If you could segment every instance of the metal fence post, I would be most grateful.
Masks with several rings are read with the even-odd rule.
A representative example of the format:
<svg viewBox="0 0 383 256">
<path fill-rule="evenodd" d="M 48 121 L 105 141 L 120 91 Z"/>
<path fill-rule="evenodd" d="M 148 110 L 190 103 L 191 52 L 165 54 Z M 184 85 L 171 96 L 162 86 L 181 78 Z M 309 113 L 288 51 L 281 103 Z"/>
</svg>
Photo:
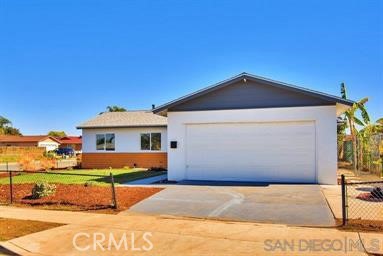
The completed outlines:
<svg viewBox="0 0 383 256">
<path fill-rule="evenodd" d="M 345 177 L 342 173 L 341 178 L 341 182 L 342 204 L 342 224 L 343 226 L 346 225 L 347 220 L 346 201 L 346 186 Z"/>
<path fill-rule="evenodd" d="M 118 208 L 116 196 L 114 181 L 114 178 L 112 172 L 110 172 L 110 180 L 111 182 L 112 194 L 113 208 L 117 209 Z"/>
<path fill-rule="evenodd" d="M 10 195 L 10 204 L 14 203 L 13 202 L 13 190 L 12 177 L 12 173 L 9 169 L 9 165 L 7 161 L 6 163 L 6 170 L 9 171 L 9 179 Z"/>
</svg>

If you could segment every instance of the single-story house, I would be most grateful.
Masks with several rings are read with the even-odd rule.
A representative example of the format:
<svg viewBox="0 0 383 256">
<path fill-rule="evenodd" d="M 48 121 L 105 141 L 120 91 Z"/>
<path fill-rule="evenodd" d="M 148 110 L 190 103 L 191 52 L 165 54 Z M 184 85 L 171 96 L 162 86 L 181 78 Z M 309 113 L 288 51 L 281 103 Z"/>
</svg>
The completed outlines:
<svg viewBox="0 0 383 256">
<path fill-rule="evenodd" d="M 243 73 L 229 79 L 157 107 L 152 112 L 129 112 L 105 113 L 79 126 L 83 131 L 83 159 L 84 167 L 105 167 L 125 164 L 130 166 L 134 163 L 138 166 L 167 166 L 169 180 L 186 180 L 251 181 L 263 182 L 336 184 L 337 156 L 337 117 L 349 108 L 354 102 L 323 93 L 249 74 Z"/>
<path fill-rule="evenodd" d="M 350 107 L 355 102 L 323 93 L 249 74 L 243 73 L 232 78 L 167 103 L 154 109 L 153 113 L 168 117 L 168 180 L 185 180 L 252 181 L 302 183 L 336 184 L 337 158 L 337 117 Z"/>
<path fill-rule="evenodd" d="M 125 112 L 105 112 L 86 122 L 76 127 L 82 130 L 82 139 L 83 143 L 82 152 L 82 162 L 81 164 L 83 168 L 103 168 L 114 167 L 118 168 L 126 166 L 133 167 L 135 166 L 148 168 L 153 167 L 158 167 L 167 168 L 167 118 L 162 116 L 153 114 L 151 111 L 129 111 Z"/>
<path fill-rule="evenodd" d="M 67 136 L 59 138 L 60 143 L 61 143 L 59 147 L 62 148 L 71 148 L 78 153 L 81 153 L 82 149 L 82 136 Z"/>
<path fill-rule="evenodd" d="M 0 136 L 0 146 L 7 146 L 28 147 L 44 147 L 47 151 L 54 150 L 58 148 L 61 142 L 57 138 L 50 136 L 45 135 L 29 136 L 20 136 L 2 135 L 4 136 Z"/>
</svg>

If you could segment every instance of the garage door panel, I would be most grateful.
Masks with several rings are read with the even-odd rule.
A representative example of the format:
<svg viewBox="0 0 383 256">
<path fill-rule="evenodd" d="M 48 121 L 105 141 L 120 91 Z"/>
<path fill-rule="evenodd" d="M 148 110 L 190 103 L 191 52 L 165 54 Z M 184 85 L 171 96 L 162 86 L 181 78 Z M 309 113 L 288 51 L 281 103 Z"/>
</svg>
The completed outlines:
<svg viewBox="0 0 383 256">
<path fill-rule="evenodd" d="M 238 123 L 206 124 L 186 125 L 187 141 L 186 155 L 187 163 L 187 179 L 214 180 L 240 180 L 292 182 L 290 181 L 311 182 L 316 182 L 315 167 L 315 122 L 277 122 L 275 123 Z"/>
</svg>

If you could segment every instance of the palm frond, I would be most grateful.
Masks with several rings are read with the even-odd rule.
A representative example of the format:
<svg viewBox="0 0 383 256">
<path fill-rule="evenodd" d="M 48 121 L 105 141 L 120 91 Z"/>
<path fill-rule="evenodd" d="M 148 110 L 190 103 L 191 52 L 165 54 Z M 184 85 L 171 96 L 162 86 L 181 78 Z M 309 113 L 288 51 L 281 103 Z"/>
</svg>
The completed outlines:
<svg viewBox="0 0 383 256">
<path fill-rule="evenodd" d="M 361 113 L 361 115 L 365 124 L 369 124 L 370 122 L 370 118 L 365 106 L 365 105 L 368 101 L 368 98 L 366 97 L 362 99 L 356 103 L 357 106 Z"/>
<path fill-rule="evenodd" d="M 369 124 L 370 122 L 370 118 L 368 113 L 364 105 L 359 105 L 359 110 L 361 111 L 361 115 L 365 124 Z"/>
<path fill-rule="evenodd" d="M 364 126 L 365 125 L 361 120 L 354 116 L 353 119 L 353 121 L 357 124 L 361 126 Z"/>
<path fill-rule="evenodd" d="M 367 103 L 368 99 L 368 97 L 364 97 L 366 98 L 363 98 L 356 103 L 360 104 L 364 104 Z"/>
<path fill-rule="evenodd" d="M 341 96 L 343 99 L 347 99 L 347 96 L 345 83 L 342 82 L 341 85 Z"/>
</svg>

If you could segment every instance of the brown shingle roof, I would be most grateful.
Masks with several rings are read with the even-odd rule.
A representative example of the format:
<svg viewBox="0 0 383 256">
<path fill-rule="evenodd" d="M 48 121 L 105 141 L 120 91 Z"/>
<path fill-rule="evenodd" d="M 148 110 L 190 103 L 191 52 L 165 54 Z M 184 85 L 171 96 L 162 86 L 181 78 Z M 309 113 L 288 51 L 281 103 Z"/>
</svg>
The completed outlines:
<svg viewBox="0 0 383 256">
<path fill-rule="evenodd" d="M 0 142 L 9 142 L 7 143 L 16 142 L 36 142 L 36 143 L 43 140 L 48 139 L 48 138 L 60 143 L 60 141 L 53 137 L 45 135 L 27 136 L 22 136 L 6 135 L 2 135 L 4 136 L 0 136 Z"/>
<path fill-rule="evenodd" d="M 78 129 L 91 128 L 104 128 L 127 127 L 154 127 L 167 126 L 167 118 L 165 117 L 154 114 L 150 111 L 129 111 L 125 112 L 106 112 L 100 115 L 77 126 Z"/>
<path fill-rule="evenodd" d="M 59 138 L 56 139 L 60 140 L 61 144 L 82 144 L 82 137 L 80 136 L 67 136 Z"/>
</svg>

